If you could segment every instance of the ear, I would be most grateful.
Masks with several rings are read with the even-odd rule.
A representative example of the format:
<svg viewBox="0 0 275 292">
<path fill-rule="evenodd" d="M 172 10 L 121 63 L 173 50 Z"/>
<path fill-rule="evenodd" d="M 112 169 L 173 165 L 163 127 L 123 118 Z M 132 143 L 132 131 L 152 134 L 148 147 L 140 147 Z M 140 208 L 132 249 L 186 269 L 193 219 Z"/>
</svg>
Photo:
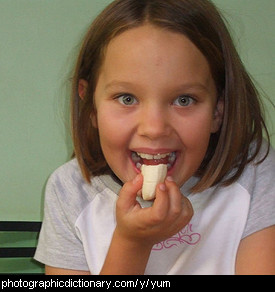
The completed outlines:
<svg viewBox="0 0 275 292">
<path fill-rule="evenodd" d="M 86 95 L 88 88 L 88 82 L 86 80 L 82 79 L 80 79 L 78 85 L 78 93 L 81 99 L 84 100 L 84 99 L 86 96 Z"/>
<path fill-rule="evenodd" d="M 84 100 L 86 96 L 88 88 L 88 82 L 86 80 L 82 79 L 80 79 L 78 85 L 78 93 L 81 99 Z M 90 117 L 93 127 L 97 128 L 97 116 L 95 112 L 92 112 L 90 115 Z"/>
<path fill-rule="evenodd" d="M 214 114 L 214 117 L 212 123 L 211 133 L 215 133 L 219 131 L 220 128 L 223 121 L 224 113 L 224 99 L 222 98 L 220 98 L 217 103 Z"/>
</svg>

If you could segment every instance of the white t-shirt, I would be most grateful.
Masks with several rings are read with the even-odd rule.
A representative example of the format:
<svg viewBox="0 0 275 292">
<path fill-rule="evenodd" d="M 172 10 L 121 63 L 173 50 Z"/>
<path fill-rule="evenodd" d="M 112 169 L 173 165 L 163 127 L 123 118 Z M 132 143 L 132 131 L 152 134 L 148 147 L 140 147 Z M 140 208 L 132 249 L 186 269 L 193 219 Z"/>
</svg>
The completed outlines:
<svg viewBox="0 0 275 292">
<path fill-rule="evenodd" d="M 189 275 L 218 274 L 234 274 L 236 255 L 241 239 L 253 233 L 275 224 L 275 153 L 272 149 L 266 160 L 259 165 L 249 164 L 238 181 L 227 187 L 215 186 L 201 193 L 190 194 L 189 189 L 195 182 L 196 178 L 191 178 L 181 189 L 182 193 L 190 199 L 194 209 L 194 216 L 188 225 L 179 233 L 153 247 L 146 269 L 145 274 L 185 274 Z M 90 185 L 83 180 L 77 161 L 74 159 L 57 169 L 49 179 L 46 190 L 44 218 L 36 252 L 35 259 L 47 265 L 59 268 L 77 270 L 88 270 L 93 274 L 99 274 L 103 265 L 112 237 L 116 224 L 115 207 L 121 185 L 110 176 L 106 175 L 93 178 Z M 146 207 L 148 203 L 138 199 L 142 206 Z"/>
</svg>

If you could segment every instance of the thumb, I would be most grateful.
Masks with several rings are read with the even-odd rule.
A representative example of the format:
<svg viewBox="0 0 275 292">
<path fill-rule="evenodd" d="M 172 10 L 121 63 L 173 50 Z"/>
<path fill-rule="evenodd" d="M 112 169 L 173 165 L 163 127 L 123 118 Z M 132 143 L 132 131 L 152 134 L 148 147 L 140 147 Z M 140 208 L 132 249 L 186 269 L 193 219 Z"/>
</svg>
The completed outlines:
<svg viewBox="0 0 275 292">
<path fill-rule="evenodd" d="M 117 208 L 126 211 L 135 207 L 138 203 L 136 200 L 137 195 L 138 191 L 142 189 L 143 178 L 141 174 L 138 174 L 133 180 L 125 183 L 121 190 L 119 194 L 119 197 L 117 203 Z"/>
</svg>

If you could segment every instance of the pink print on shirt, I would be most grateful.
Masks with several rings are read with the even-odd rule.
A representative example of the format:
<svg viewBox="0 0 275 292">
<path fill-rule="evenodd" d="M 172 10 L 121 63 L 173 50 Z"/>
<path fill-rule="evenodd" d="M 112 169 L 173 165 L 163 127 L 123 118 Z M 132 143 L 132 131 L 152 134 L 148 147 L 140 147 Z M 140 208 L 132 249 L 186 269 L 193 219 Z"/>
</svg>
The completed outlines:
<svg viewBox="0 0 275 292">
<path fill-rule="evenodd" d="M 201 237 L 202 236 L 198 233 L 194 233 L 192 229 L 192 224 L 188 224 L 184 229 L 174 236 L 162 242 L 155 245 L 154 244 L 153 250 L 157 251 L 160 250 L 171 248 L 175 246 L 179 246 L 183 244 L 194 245 L 195 245 L 200 241 Z"/>
</svg>

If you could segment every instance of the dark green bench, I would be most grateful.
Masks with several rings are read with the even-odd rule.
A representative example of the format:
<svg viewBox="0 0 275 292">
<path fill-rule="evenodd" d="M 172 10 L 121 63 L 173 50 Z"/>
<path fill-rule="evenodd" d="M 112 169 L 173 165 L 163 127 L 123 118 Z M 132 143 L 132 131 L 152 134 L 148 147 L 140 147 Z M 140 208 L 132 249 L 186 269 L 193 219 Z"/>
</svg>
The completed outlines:
<svg viewBox="0 0 275 292">
<path fill-rule="evenodd" d="M 33 256 L 36 248 L 39 232 L 41 228 L 41 222 L 12 221 L 0 221 L 0 274 L 40 274 L 44 273 L 44 267 L 40 264 L 33 260 Z"/>
</svg>

